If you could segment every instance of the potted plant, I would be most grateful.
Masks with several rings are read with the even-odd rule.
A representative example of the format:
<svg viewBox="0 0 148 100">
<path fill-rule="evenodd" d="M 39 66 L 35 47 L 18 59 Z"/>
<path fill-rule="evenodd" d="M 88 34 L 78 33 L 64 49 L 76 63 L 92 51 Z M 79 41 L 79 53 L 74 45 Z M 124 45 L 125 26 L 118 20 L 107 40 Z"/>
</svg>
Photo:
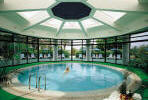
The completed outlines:
<svg viewBox="0 0 148 100">
<path fill-rule="evenodd" d="M 127 84 L 126 86 L 126 81 L 124 81 L 119 88 L 120 94 L 120 100 L 126 100 L 126 90 Z"/>
</svg>

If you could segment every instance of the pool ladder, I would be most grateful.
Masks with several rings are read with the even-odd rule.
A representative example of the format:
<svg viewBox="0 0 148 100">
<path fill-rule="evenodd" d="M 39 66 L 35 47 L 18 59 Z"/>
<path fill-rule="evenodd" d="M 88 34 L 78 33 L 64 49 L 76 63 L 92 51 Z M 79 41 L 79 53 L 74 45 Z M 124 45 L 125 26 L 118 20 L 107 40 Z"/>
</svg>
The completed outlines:
<svg viewBox="0 0 148 100">
<path fill-rule="evenodd" d="M 37 87 L 39 92 L 40 90 L 40 85 L 41 77 L 40 75 L 38 79 L 37 76 L 37 71 L 36 74 L 36 89 Z M 29 76 L 29 91 L 31 88 L 31 73 Z M 44 85 L 45 83 L 44 90 L 46 90 L 46 76 L 45 74 L 44 81 L 45 79 Z"/>
</svg>

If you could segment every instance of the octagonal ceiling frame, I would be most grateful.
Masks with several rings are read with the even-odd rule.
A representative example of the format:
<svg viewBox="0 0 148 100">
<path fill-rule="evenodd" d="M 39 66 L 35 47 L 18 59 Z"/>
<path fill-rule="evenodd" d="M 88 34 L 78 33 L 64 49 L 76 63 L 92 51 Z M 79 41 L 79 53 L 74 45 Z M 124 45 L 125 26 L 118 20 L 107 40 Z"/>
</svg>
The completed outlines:
<svg viewBox="0 0 148 100">
<path fill-rule="evenodd" d="M 139 12 L 129 11 L 124 11 L 126 10 L 123 11 L 119 9 L 120 10 L 112 9 L 101 9 L 95 8 L 92 6 L 91 9 L 93 8 L 95 9 L 93 9 L 94 11 L 94 12 L 98 10 L 101 11 L 108 11 L 121 12 L 134 13 L 148 14 L 148 12 L 141 12 L 137 11 Z M 46 10 L 47 11 L 49 7 L 50 7 L 54 4 L 58 2 L 64 1 L 67 2 L 82 2 L 87 5 L 91 5 L 91 4 L 88 3 L 87 0 L 82 0 L 84 1 L 78 0 L 70 0 L 72 1 L 64 0 L 56 0 L 56 2 L 51 5 L 46 9 L 37 9 L 38 11 L 41 10 Z M 88 18 L 91 18 L 93 17 L 93 15 L 92 13 L 92 17 L 88 16 L 89 17 L 83 18 L 81 19 L 76 21 L 76 22 L 84 20 Z M 20 10 L 17 12 L 23 12 L 28 10 L 25 9 L 24 11 Z M 55 16 L 52 18 L 61 19 L 59 20 L 63 21 L 63 19 L 57 18 Z M 69 21 L 72 22 L 76 20 L 66 20 L 67 22 Z M 32 10 L 36 11 L 36 9 L 34 9 Z M 31 9 L 30 11 L 32 11 Z M 1 10 L 0 12 L 1 14 Z M 41 23 L 43 23 L 42 21 Z M 89 6 L 89 7 L 90 7 L 91 6 Z M 11 12 L 11 11 L 10 10 L 10 12 Z M 90 14 L 91 14 L 91 13 L 90 12 Z M 51 17 L 51 14 L 50 15 Z M 98 22 L 99 22 L 99 21 L 98 20 Z"/>
<path fill-rule="evenodd" d="M 63 22 L 61 25 L 63 27 L 66 21 L 67 22 L 78 22 L 80 26 L 82 31 L 84 32 L 85 36 L 87 36 L 87 32 L 86 32 L 84 27 L 82 23 L 80 22 L 86 19 L 91 18 L 103 24 L 104 25 L 105 25 L 117 31 L 119 31 L 119 30 L 108 24 L 100 20 L 93 17 L 96 11 L 96 10 L 92 5 L 85 1 L 88 1 L 86 0 L 82 1 L 78 0 L 74 0 L 70 1 L 71 2 L 80 2 L 86 5 L 91 8 L 91 12 L 90 12 L 89 16 L 76 20 L 66 20 L 62 18 L 58 17 L 54 15 L 51 9 L 55 6 L 62 2 L 69 2 L 68 0 L 55 0 L 58 1 L 52 4 L 52 5 L 47 8 L 47 11 L 50 16 L 49 20 L 50 18 L 54 18 Z M 33 25 L 28 28 L 23 29 L 26 30 L 27 30 L 35 26 L 44 22 L 48 20 L 49 19 L 44 19 L 46 20 L 43 20 L 34 25 Z M 58 29 L 58 33 L 57 31 L 56 36 L 60 34 L 60 32 Z M 62 29 L 61 27 L 60 29 Z"/>
<path fill-rule="evenodd" d="M 95 18 L 93 17 L 94 13 L 96 12 L 96 8 L 95 8 L 90 4 L 86 1 L 88 0 L 79 1 L 81 0 L 70 0 L 72 1 L 64 0 L 55 0 L 58 1 L 54 3 L 48 8 L 47 9 L 47 10 L 50 16 L 52 16 L 52 17 L 57 19 L 61 21 L 72 22 L 82 21 L 89 18 L 91 17 L 90 16 L 92 16 L 91 18 L 93 18 L 95 20 L 113 29 L 117 31 L 121 31 L 119 30 L 113 26 L 108 24 L 109 23 L 105 23 L 105 22 L 98 19 L 99 18 Z M 52 14 L 54 13 L 51 11 L 51 7 L 52 8 L 62 2 L 81 2 L 91 8 L 91 14 L 90 12 L 89 16 L 79 19 L 80 20 L 66 20 L 62 18 L 58 17 Z"/>
<path fill-rule="evenodd" d="M 72 1 L 64 0 L 56 0 L 57 2 L 53 4 L 49 7 L 48 6 L 47 11 L 51 17 L 52 17 L 63 22 L 60 27 L 58 31 L 55 35 L 57 37 L 60 33 L 61 32 L 60 29 L 62 29 L 65 23 L 68 22 L 78 22 L 79 25 L 83 33 L 86 37 L 88 37 L 87 33 L 84 27 L 81 22 L 82 21 L 89 18 L 91 17 L 89 16 L 93 16 L 95 14 L 96 10 L 93 6 L 86 2 L 88 0 L 82 0 L 84 1 L 80 0 L 70 0 Z M 55 6 L 59 4 L 60 3 L 62 2 L 80 2 L 86 5 L 91 8 L 91 11 L 88 17 L 87 15 L 86 17 L 75 20 L 68 20 L 58 17 L 54 15 L 51 9 Z"/>
<path fill-rule="evenodd" d="M 91 12 L 92 14 L 92 8 L 85 4 L 86 3 L 80 2 L 61 2 L 59 3 L 55 6 L 50 9 L 53 14 L 51 14 L 57 17 L 62 18 L 64 20 L 78 20 L 86 17 L 90 15 Z"/>
<path fill-rule="evenodd" d="M 80 20 L 80 22 L 86 19 L 91 18 L 99 22 L 99 23 L 103 23 L 102 24 L 107 26 L 116 31 L 121 31 L 119 30 L 113 26 L 110 25 L 98 19 L 96 19 L 93 17 L 96 11 L 96 8 L 95 8 L 90 4 L 86 1 L 88 0 L 82 0 L 84 1 L 78 0 L 70 0 L 72 1 L 64 0 L 56 0 L 57 2 L 50 6 L 47 10 L 50 16 L 52 16 L 52 17 L 57 19 L 61 21 L 70 22 L 79 22 Z M 81 2 L 91 8 L 91 12 L 90 12 L 89 16 L 76 20 L 66 20 L 62 18 L 58 17 L 54 15 L 51 9 L 55 6 L 59 4 L 60 3 L 62 2 Z"/>
<path fill-rule="evenodd" d="M 80 0 L 70 0 L 72 1 L 64 0 L 56 0 L 57 2 L 53 4 L 49 7 L 48 6 L 47 11 L 51 17 L 55 18 L 62 21 L 69 22 L 76 22 L 84 20 L 88 18 L 89 18 L 90 15 L 93 16 L 96 10 L 95 9 L 93 6 L 86 2 L 88 0 L 82 0 L 84 1 Z M 54 15 L 51 9 L 55 6 L 59 4 L 60 3 L 62 2 L 80 2 L 86 5 L 91 8 L 91 11 L 88 17 L 87 15 L 86 17 L 74 20 L 73 19 L 71 20 L 72 19 L 68 20 L 70 19 L 66 20 L 64 19 L 56 16 Z"/>
</svg>

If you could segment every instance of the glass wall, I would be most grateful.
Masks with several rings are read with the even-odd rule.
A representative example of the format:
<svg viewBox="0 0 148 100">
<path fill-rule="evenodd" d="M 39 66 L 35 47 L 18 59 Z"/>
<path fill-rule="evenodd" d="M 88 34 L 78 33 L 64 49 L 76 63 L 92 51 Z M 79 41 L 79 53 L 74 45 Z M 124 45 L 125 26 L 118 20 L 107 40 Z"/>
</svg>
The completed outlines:
<svg viewBox="0 0 148 100">
<path fill-rule="evenodd" d="M 111 38 L 109 38 L 107 39 L 106 52 L 106 62 L 115 63 L 116 55 L 117 47 L 116 49 L 115 37 Z"/>
<path fill-rule="evenodd" d="M 131 37 L 130 42 L 131 40 L 130 47 L 130 65 L 134 67 L 142 68 L 143 69 L 147 72 L 148 72 L 148 32 L 144 32 L 146 33 L 139 34 L 135 34 L 131 35 Z"/>
<path fill-rule="evenodd" d="M 39 39 L 39 61 L 52 61 L 52 56 L 53 50 L 52 49 L 51 40 L 49 39 Z"/>
<path fill-rule="evenodd" d="M 92 57 L 93 61 L 97 61 L 104 62 L 105 60 L 105 40 L 103 39 L 95 39 L 93 42 L 92 53 Z"/>
<path fill-rule="evenodd" d="M 13 54 L 14 50 L 14 47 L 12 41 L 13 41 L 12 38 L 12 34 L 1 33 L 0 36 L 0 67 L 6 66 L 13 65 L 13 60 L 14 52 Z"/>
<path fill-rule="evenodd" d="M 148 32 L 141 33 L 137 34 L 125 35 L 120 36 L 101 39 L 96 39 L 84 40 L 86 39 L 80 40 L 63 40 L 47 39 L 43 39 L 39 38 L 20 35 L 14 34 L 9 33 L 11 32 L 0 32 L 0 67 L 7 66 L 36 62 L 43 61 L 67 61 L 65 60 L 72 61 L 87 61 L 106 62 L 118 64 L 124 64 L 129 65 L 127 64 L 132 64 L 132 62 L 136 62 L 135 64 L 142 62 L 146 65 L 138 65 L 140 68 L 140 66 L 144 68 L 147 64 L 146 62 L 148 58 L 147 56 L 148 42 Z M 89 60 L 88 59 L 88 55 L 89 57 L 90 55 Z M 130 55 L 130 60 L 129 58 Z"/>
<path fill-rule="evenodd" d="M 82 60 L 82 40 L 73 40 L 73 48 L 72 52 L 73 56 L 73 60 Z"/>
<path fill-rule="evenodd" d="M 123 62 L 122 59 L 123 61 L 122 57 L 122 53 L 123 49 L 122 48 L 123 44 L 122 43 L 118 43 L 120 44 L 117 44 L 117 52 L 116 63 L 119 64 L 123 64 Z"/>
<path fill-rule="evenodd" d="M 38 62 L 39 58 L 39 47 L 38 42 L 39 42 L 37 38 L 29 37 L 28 38 L 28 48 L 27 46 L 28 52 L 28 63 Z"/>
<path fill-rule="evenodd" d="M 62 53 L 61 54 L 62 60 L 72 60 L 72 59 L 71 51 L 72 53 L 71 49 L 72 51 L 72 46 L 71 45 L 72 41 L 70 40 L 62 40 Z"/>
</svg>

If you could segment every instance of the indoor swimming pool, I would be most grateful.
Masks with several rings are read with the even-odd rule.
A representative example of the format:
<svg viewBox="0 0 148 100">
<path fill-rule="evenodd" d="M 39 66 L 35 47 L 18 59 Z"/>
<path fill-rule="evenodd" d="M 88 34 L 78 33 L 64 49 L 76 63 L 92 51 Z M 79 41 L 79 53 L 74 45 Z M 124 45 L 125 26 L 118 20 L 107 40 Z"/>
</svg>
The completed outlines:
<svg viewBox="0 0 148 100">
<path fill-rule="evenodd" d="M 31 76 L 30 80 L 31 88 L 36 88 L 36 84 L 38 87 L 39 81 L 39 76 L 40 78 L 40 88 L 45 90 L 45 86 L 47 90 L 70 92 L 87 91 L 96 90 L 100 90 L 113 87 L 119 85 L 123 80 L 123 76 L 122 72 L 109 68 L 101 66 L 101 65 L 90 64 L 80 63 L 63 63 L 59 64 L 51 64 L 39 65 L 32 67 L 26 69 L 22 71 L 18 74 L 18 80 L 19 80 L 21 84 L 28 86 L 29 82 L 29 76 Z M 68 72 L 67 70 L 68 68 Z M 46 83 L 46 87 L 45 85 Z"/>
</svg>

